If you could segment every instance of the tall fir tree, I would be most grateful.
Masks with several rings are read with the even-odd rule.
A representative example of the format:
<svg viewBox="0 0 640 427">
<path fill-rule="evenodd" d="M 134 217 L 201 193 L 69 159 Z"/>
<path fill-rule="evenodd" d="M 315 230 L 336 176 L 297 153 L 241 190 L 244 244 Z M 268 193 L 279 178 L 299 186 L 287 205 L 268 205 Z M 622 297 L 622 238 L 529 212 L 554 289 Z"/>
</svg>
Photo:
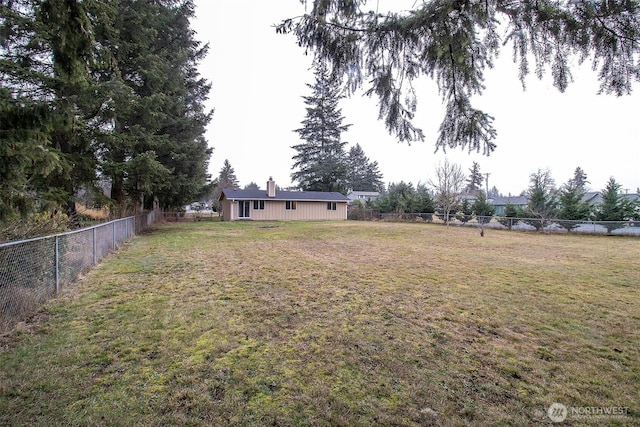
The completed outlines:
<svg viewBox="0 0 640 427">
<path fill-rule="evenodd" d="M 88 71 L 92 54 L 92 32 L 84 1 L 47 0 L 42 2 L 20 1 L 0 3 L 0 41 L 0 73 L 3 83 L 0 92 L 0 158 L 4 157 L 0 171 L 3 182 L 0 186 L 0 218 L 18 213 L 27 214 L 43 208 L 60 208 L 73 215 L 75 211 L 74 194 L 82 185 L 90 185 L 95 178 L 95 163 L 91 141 L 86 133 L 85 117 L 82 105 L 90 87 Z"/>
<path fill-rule="evenodd" d="M 91 85 L 89 73 L 89 62 L 93 52 L 93 36 L 91 24 L 88 16 L 85 2 L 77 0 L 45 0 L 40 6 L 40 19 L 47 30 L 45 36 L 49 44 L 52 56 L 53 83 L 52 90 L 54 97 L 52 119 L 52 145 L 63 157 L 67 167 L 50 178 L 50 185 L 55 188 L 60 196 L 60 201 L 71 216 L 76 214 L 74 194 L 84 186 L 92 185 L 96 178 L 96 167 L 92 142 L 87 132 L 83 104 L 87 96 L 87 90 Z"/>
<path fill-rule="evenodd" d="M 377 161 L 371 162 L 364 152 L 360 145 L 356 144 L 355 146 L 351 147 L 346 157 L 347 173 L 347 188 L 356 191 L 380 191 L 384 189 L 384 185 L 382 181 L 382 176 Z"/>
<path fill-rule="evenodd" d="M 303 97 L 306 106 L 306 118 L 301 122 L 303 127 L 295 130 L 303 142 L 292 147 L 298 153 L 292 157 L 294 161 L 291 177 L 303 191 L 328 191 L 347 192 L 347 171 L 345 147 L 348 142 L 342 141 L 342 133 L 348 130 L 350 125 L 342 125 L 344 118 L 338 105 L 341 98 L 340 91 L 323 66 L 319 65 L 315 72 L 315 84 L 306 84 L 312 91 L 311 95 Z"/>
<path fill-rule="evenodd" d="M 203 103 L 207 98 L 211 86 L 197 73 L 197 65 L 207 52 L 207 46 L 202 47 L 194 38 L 194 34 L 189 25 L 189 19 L 195 15 L 193 1 L 173 2 L 142 2 L 131 0 L 121 0 L 108 9 L 105 5 L 96 11 L 99 42 L 107 50 L 105 65 L 101 75 L 108 100 L 103 109 L 104 131 L 99 139 L 102 156 L 102 172 L 112 183 L 112 199 L 120 206 L 133 199 L 135 205 L 149 207 L 155 198 L 165 208 L 177 208 L 198 197 L 208 178 L 206 171 L 211 152 L 203 136 L 205 127 L 211 118 L 211 113 L 204 110 Z M 145 170 L 153 170 L 155 179 L 143 185 L 134 177 L 140 177 Z M 140 161 L 136 161 L 137 156 L 144 156 Z"/>
</svg>

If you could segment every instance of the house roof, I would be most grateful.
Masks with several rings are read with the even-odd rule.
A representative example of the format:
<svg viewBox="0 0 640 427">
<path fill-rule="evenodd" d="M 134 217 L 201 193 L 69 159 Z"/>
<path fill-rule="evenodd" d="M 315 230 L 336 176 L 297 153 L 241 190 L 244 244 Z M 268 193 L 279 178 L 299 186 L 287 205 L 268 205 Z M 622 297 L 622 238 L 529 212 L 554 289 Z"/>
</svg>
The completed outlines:
<svg viewBox="0 0 640 427">
<path fill-rule="evenodd" d="M 528 202 L 528 198 L 525 196 L 510 196 L 504 197 L 500 196 L 498 197 L 494 197 L 488 201 L 494 205 L 499 206 L 510 204 L 513 205 L 526 205 Z"/>
<path fill-rule="evenodd" d="M 582 202 L 586 202 L 590 205 L 599 205 L 603 203 L 602 193 L 598 191 L 592 192 L 586 192 L 582 197 Z M 640 195 L 633 193 L 624 193 L 620 195 L 623 199 L 624 198 L 633 202 L 640 199 Z"/>
<path fill-rule="evenodd" d="M 363 198 L 374 199 L 380 197 L 380 192 L 372 191 L 352 191 L 347 194 L 347 196 L 350 200 L 354 200 L 359 198 Z"/>
<path fill-rule="evenodd" d="M 275 197 L 268 197 L 266 190 L 244 190 L 224 189 L 220 197 L 220 201 L 224 198 L 231 200 L 264 200 L 287 201 L 294 201 L 347 202 L 351 199 L 338 192 L 297 191 L 280 191 L 276 190 Z"/>
</svg>

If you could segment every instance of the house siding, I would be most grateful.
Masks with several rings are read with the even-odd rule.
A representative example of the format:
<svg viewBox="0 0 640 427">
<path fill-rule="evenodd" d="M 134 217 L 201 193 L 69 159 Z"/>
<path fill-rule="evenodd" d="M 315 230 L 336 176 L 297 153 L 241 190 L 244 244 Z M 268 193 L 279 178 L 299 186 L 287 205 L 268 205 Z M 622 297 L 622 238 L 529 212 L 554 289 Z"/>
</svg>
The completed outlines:
<svg viewBox="0 0 640 427">
<path fill-rule="evenodd" d="M 327 201 L 296 201 L 296 210 L 285 210 L 285 201 L 279 200 L 265 200 L 265 205 L 263 210 L 257 209 L 253 209 L 253 200 L 250 204 L 250 216 L 247 218 L 238 218 L 238 201 L 232 201 L 226 198 L 222 200 L 223 210 L 222 218 L 226 221 L 245 220 L 267 221 L 266 220 L 286 221 L 293 220 L 347 220 L 347 202 L 336 202 L 336 210 L 327 210 Z"/>
</svg>

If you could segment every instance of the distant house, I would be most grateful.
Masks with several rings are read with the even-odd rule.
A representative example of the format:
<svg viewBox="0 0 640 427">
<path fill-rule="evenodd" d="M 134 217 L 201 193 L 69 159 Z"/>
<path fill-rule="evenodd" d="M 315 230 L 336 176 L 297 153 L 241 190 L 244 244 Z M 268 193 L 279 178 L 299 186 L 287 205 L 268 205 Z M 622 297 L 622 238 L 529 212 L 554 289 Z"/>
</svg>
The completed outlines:
<svg viewBox="0 0 640 427">
<path fill-rule="evenodd" d="M 591 207 L 596 207 L 603 204 L 603 200 L 602 193 L 598 191 L 593 192 L 588 192 L 584 193 L 581 201 L 587 203 Z M 632 203 L 636 203 L 640 202 L 640 194 L 634 193 L 625 193 L 621 194 L 621 198 L 626 199 Z"/>
<path fill-rule="evenodd" d="M 528 198 L 525 196 L 508 196 L 506 197 L 500 196 L 498 197 L 493 197 L 487 201 L 495 207 L 495 211 L 494 215 L 499 216 L 504 215 L 505 211 L 505 207 L 509 204 L 519 208 L 523 209 L 527 206 L 528 202 Z"/>
<path fill-rule="evenodd" d="M 349 203 L 351 203 L 356 200 L 357 200 L 364 204 L 368 202 L 377 200 L 380 196 L 380 192 L 370 191 L 352 191 L 347 194 L 347 196 L 349 199 Z"/>
<path fill-rule="evenodd" d="M 593 192 L 585 192 L 582 197 L 581 201 L 588 204 L 590 206 L 594 206 L 602 204 L 602 195 L 597 191 Z"/>
<path fill-rule="evenodd" d="M 585 192 L 582 198 L 582 201 L 587 203 L 591 206 L 597 206 L 602 204 L 603 200 L 601 192 L 597 191 L 593 192 Z M 637 202 L 640 198 L 640 194 L 632 193 L 624 193 L 620 196 L 632 202 Z"/>
<path fill-rule="evenodd" d="M 219 199 L 222 209 L 221 218 L 225 221 L 248 220 L 347 220 L 347 204 L 349 199 L 341 193 L 333 192 L 299 191 L 277 191 L 275 182 L 270 178 L 267 184 L 267 190 L 242 190 L 224 189 Z"/>
</svg>

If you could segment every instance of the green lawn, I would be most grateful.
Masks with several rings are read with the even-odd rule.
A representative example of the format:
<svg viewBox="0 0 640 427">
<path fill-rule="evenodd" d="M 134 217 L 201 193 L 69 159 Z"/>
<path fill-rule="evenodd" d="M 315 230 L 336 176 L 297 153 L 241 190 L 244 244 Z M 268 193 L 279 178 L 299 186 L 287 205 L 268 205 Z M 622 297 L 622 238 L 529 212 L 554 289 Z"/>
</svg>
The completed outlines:
<svg viewBox="0 0 640 427">
<path fill-rule="evenodd" d="M 640 425 L 640 243 L 639 239 L 488 231 L 482 239 L 473 229 L 432 225 L 349 221 L 300 223 L 208 222 L 161 225 L 132 241 L 41 309 L 33 320 L 0 341 L 0 425 L 190 425 L 295 425 L 342 426 L 399 425 L 517 425 L 550 424 L 546 409 L 555 401 L 571 408 L 598 407 L 624 408 L 625 415 L 578 417 L 570 412 L 564 425 Z"/>
</svg>

